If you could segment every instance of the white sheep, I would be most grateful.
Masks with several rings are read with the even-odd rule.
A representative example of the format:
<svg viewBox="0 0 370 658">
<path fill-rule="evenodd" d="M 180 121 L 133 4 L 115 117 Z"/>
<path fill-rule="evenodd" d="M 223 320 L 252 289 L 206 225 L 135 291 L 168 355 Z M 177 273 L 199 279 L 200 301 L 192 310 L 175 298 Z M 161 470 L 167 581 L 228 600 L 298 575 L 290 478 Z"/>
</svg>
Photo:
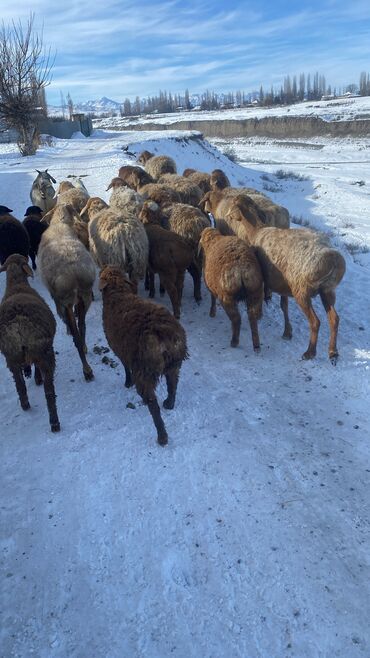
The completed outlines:
<svg viewBox="0 0 370 658">
<path fill-rule="evenodd" d="M 93 379 L 93 372 L 85 357 L 86 346 L 85 342 L 86 328 L 85 320 L 87 311 L 92 301 L 92 289 L 95 277 L 95 266 L 92 257 L 77 237 L 74 230 L 74 209 L 67 205 L 58 205 L 55 210 L 48 229 L 43 234 L 39 248 L 38 256 L 41 275 L 43 280 L 55 302 L 58 315 L 62 318 L 71 334 L 82 363 L 84 377 L 88 381 Z"/>
</svg>

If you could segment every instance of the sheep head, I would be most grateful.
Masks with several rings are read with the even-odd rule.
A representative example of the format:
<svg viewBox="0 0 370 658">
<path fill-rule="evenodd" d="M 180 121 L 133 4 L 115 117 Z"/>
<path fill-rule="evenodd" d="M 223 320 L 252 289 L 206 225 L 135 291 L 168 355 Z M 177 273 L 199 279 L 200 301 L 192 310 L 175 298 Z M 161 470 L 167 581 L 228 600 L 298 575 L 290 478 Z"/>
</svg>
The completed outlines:
<svg viewBox="0 0 370 658">
<path fill-rule="evenodd" d="M 57 195 L 61 194 L 69 190 L 74 188 L 73 184 L 69 181 L 62 181 L 59 185 L 57 192 Z"/>
<path fill-rule="evenodd" d="M 211 172 L 210 181 L 210 185 L 213 190 L 221 190 L 227 187 L 230 187 L 230 181 L 226 175 L 221 169 L 216 169 Z"/>
<path fill-rule="evenodd" d="M 128 187 L 127 183 L 121 178 L 119 177 L 114 177 L 111 181 L 106 189 L 106 191 L 108 191 L 113 188 L 114 189 L 121 187 Z"/>
<path fill-rule="evenodd" d="M 118 289 L 122 292 L 126 293 L 135 294 L 137 289 L 135 284 L 128 279 L 127 276 L 119 267 L 111 265 L 107 265 L 100 271 L 99 284 L 99 290 L 103 291 L 106 289 Z"/>
<path fill-rule="evenodd" d="M 14 211 L 5 206 L 1 205 L 0 206 L 0 216 L 9 214 L 13 212 Z"/>
<path fill-rule="evenodd" d="M 33 270 L 29 267 L 27 258 L 19 254 L 12 254 L 7 258 L 5 262 L 0 268 L 0 272 L 7 272 L 9 269 L 9 272 L 17 273 L 22 272 L 25 278 L 29 277 L 33 278 Z"/>
<path fill-rule="evenodd" d="M 154 156 L 154 154 L 146 150 L 144 150 L 139 156 L 137 160 L 138 163 L 145 165 L 145 164 L 148 160 Z"/>
<path fill-rule="evenodd" d="M 238 195 L 233 199 L 229 209 L 226 213 L 226 218 L 238 222 L 243 222 L 245 226 L 247 224 L 246 228 L 251 227 L 258 228 L 264 225 L 264 224 L 260 217 L 261 211 L 258 210 L 257 206 L 253 200 L 245 195 Z"/>
<path fill-rule="evenodd" d="M 87 222 L 91 219 L 103 209 L 108 208 L 108 204 L 103 200 L 99 197 L 92 197 L 88 199 L 86 204 L 80 213 L 80 218 Z"/>
<path fill-rule="evenodd" d="M 141 210 L 138 216 L 139 220 L 144 224 L 156 224 L 161 225 L 160 216 L 160 209 L 157 203 L 153 201 L 145 201 Z"/>
<path fill-rule="evenodd" d="M 80 218 L 72 205 L 66 204 L 60 204 L 55 207 L 53 214 L 50 221 L 50 224 L 62 223 L 67 225 L 73 227 L 76 218 Z"/>
<path fill-rule="evenodd" d="M 199 248 L 198 252 L 199 254 L 201 248 L 203 249 L 207 249 L 208 245 L 212 242 L 212 240 L 216 237 L 222 236 L 219 230 L 214 228 L 206 228 L 202 231 L 199 243 Z"/>
</svg>

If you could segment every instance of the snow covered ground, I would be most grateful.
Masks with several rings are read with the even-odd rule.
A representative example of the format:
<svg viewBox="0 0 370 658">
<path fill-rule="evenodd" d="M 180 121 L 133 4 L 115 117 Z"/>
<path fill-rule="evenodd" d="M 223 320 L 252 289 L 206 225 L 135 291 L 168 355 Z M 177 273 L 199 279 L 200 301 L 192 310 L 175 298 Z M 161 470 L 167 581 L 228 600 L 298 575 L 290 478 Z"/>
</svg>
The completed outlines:
<svg viewBox="0 0 370 658">
<path fill-rule="evenodd" d="M 150 123 L 169 124 L 184 120 L 188 121 L 229 120 L 257 119 L 286 116 L 291 117 L 318 117 L 325 121 L 338 121 L 364 119 L 370 119 L 370 96 L 365 97 L 339 98 L 326 101 L 307 101 L 289 106 L 265 107 L 255 106 L 244 108 L 236 108 L 228 110 L 202 111 L 185 111 L 167 114 L 150 114 L 140 117 L 140 124 Z M 108 128 L 112 126 L 123 127 L 138 121 L 138 117 L 127 118 L 123 117 L 111 117 L 104 119 L 94 119 L 94 126 L 98 128 Z"/>
<path fill-rule="evenodd" d="M 208 171 L 221 166 L 236 185 L 256 186 L 287 207 L 297 221 L 328 231 L 346 259 L 347 271 L 337 293 L 340 361 L 334 368 L 327 357 L 328 329 L 323 309 L 315 302 L 321 325 L 317 358 L 311 362 L 300 361 L 308 342 L 308 325 L 293 301 L 289 304 L 294 336 L 291 342 L 281 341 L 282 317 L 276 297 L 266 308 L 260 324 L 261 355 L 253 354 L 246 314 L 243 309 L 240 348 L 230 349 L 230 324 L 220 308 L 215 319 L 208 318 L 209 296 L 204 288 L 200 307 L 193 302 L 190 281 L 186 279 L 181 320 L 187 332 L 190 357 L 181 370 L 176 409 L 163 412 L 169 435 L 169 446 L 161 449 L 156 443 L 154 425 L 136 393 L 123 387 L 123 369 L 111 352 L 105 364 L 98 349 L 106 344 L 101 322 L 101 300 L 97 297 L 87 316 L 88 359 L 95 371 L 95 381 L 85 383 L 75 348 L 58 319 L 56 388 L 62 431 L 57 435 L 50 434 L 43 391 L 28 382 L 31 411 L 21 411 L 13 382 L 1 356 L 0 389 L 2 492 L 1 547 L 2 562 L 2 599 L 1 656 L 23 658 L 300 658 L 368 658 L 370 654 L 370 527 L 369 504 L 370 460 L 369 431 L 370 369 L 370 140 L 312 140 L 308 143 L 267 140 L 236 140 L 230 145 L 244 165 L 234 164 L 207 142 L 186 138 L 180 133 L 97 133 L 88 139 L 58 140 L 32 158 L 21 158 L 12 145 L 0 147 L 0 201 L 22 218 L 36 169 L 47 168 L 60 181 L 70 174 L 82 175 L 89 192 L 108 198 L 105 187 L 120 165 L 132 160 L 122 150 L 123 145 L 136 154 L 144 148 L 175 157 L 179 171 L 191 166 Z M 33 284 L 54 307 L 37 273 Z M 158 386 L 158 399 L 164 400 L 165 386 Z M 0 295 L 4 290 L 5 276 L 0 274 Z"/>
</svg>

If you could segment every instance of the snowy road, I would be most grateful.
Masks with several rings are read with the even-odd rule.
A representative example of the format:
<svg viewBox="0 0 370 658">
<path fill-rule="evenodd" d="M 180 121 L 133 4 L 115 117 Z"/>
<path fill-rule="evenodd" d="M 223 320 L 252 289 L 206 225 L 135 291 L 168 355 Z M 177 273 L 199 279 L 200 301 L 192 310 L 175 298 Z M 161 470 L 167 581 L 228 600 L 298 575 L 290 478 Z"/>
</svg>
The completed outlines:
<svg viewBox="0 0 370 658">
<path fill-rule="evenodd" d="M 43 391 L 28 383 L 31 411 L 23 413 L 3 357 L 0 363 L 2 498 L 1 548 L 2 560 L 2 597 L 1 657 L 8 658 L 254 658 L 368 658 L 370 654 L 370 447 L 369 443 L 370 357 L 370 264 L 369 163 L 360 171 L 365 187 L 353 186 L 344 164 L 340 178 L 324 161 L 333 157 L 329 144 L 320 154 L 322 169 L 300 168 L 309 180 L 274 179 L 276 167 L 248 164 L 244 170 L 197 141 L 154 140 L 152 135 L 119 134 L 57 143 L 54 149 L 43 148 L 33 159 L 20 159 L 10 147 L 0 147 L 0 202 L 10 206 L 19 218 L 26 206 L 34 168 L 48 168 L 60 180 L 69 173 L 88 174 L 84 181 L 89 191 L 107 198 L 104 187 L 124 161 L 120 147 L 131 139 L 130 149 L 142 150 L 138 141 L 149 137 L 145 147 L 174 156 L 180 172 L 190 165 L 206 171 L 221 165 L 236 184 L 283 186 L 271 196 L 285 204 L 293 214 L 331 232 L 346 257 L 347 273 L 338 290 L 340 362 L 334 369 L 327 358 L 328 330 L 323 310 L 315 303 L 321 322 L 317 359 L 309 363 L 299 360 L 308 343 L 308 325 L 293 301 L 290 305 L 294 340 L 281 341 L 282 318 L 277 299 L 265 309 L 260 325 L 261 355 L 253 354 L 246 314 L 243 309 L 240 348 L 230 349 L 230 323 L 220 308 L 215 319 L 208 318 L 209 296 L 204 289 L 200 308 L 192 300 L 190 281 L 187 277 L 181 319 L 188 335 L 190 359 L 183 364 L 175 410 L 163 412 L 169 435 L 169 447 L 158 448 L 149 414 L 134 391 L 123 388 L 123 367 L 103 363 L 97 347 L 106 344 L 101 322 L 101 302 L 98 297 L 87 314 L 88 355 L 96 380 L 85 384 L 73 343 L 58 319 L 56 388 L 62 431 L 58 436 L 49 432 Z M 275 147 L 265 143 L 263 157 L 275 158 Z M 37 273 L 34 285 L 52 303 Z M 298 155 L 308 163 L 313 151 L 300 148 Z M 245 148 L 240 157 L 247 162 L 252 153 Z M 158 399 L 164 400 L 164 384 L 158 387 Z M 357 143 L 346 146 L 359 156 Z M 6 278 L 0 275 L 1 294 Z"/>
</svg>

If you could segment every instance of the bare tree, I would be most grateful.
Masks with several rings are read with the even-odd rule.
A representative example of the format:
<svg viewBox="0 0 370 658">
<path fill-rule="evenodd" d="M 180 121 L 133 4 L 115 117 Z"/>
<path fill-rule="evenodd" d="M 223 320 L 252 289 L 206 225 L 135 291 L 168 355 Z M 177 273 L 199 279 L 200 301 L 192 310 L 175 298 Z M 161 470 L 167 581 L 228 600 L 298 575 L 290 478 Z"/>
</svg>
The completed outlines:
<svg viewBox="0 0 370 658">
<path fill-rule="evenodd" d="M 0 114 L 8 126 L 17 130 L 18 134 L 18 145 L 22 155 L 33 155 L 37 149 L 37 117 L 43 104 L 44 90 L 51 80 L 51 71 L 53 64 L 50 51 L 44 51 L 42 34 L 37 34 L 34 30 L 34 14 L 31 13 L 24 29 L 20 21 L 7 26 L 3 23 L 0 29 Z"/>
<path fill-rule="evenodd" d="M 74 111 L 74 104 L 69 92 L 68 91 L 67 98 L 67 104 L 69 115 L 69 119 L 72 120 L 72 116 Z"/>
</svg>

